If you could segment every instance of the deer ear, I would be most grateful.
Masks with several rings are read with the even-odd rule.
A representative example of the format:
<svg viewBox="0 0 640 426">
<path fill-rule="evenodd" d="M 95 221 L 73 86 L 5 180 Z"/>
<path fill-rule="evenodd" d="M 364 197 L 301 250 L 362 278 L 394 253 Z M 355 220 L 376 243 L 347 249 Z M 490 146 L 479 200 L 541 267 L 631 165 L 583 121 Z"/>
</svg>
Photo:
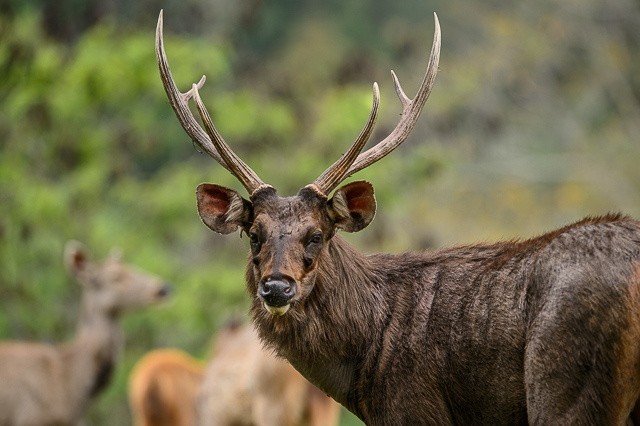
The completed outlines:
<svg viewBox="0 0 640 426">
<path fill-rule="evenodd" d="M 109 254 L 109 258 L 114 261 L 122 261 L 123 257 L 123 251 L 121 247 L 115 246 L 110 249 Z"/>
<path fill-rule="evenodd" d="M 328 208 L 329 214 L 334 221 L 336 228 L 340 228 L 347 232 L 356 232 L 365 228 L 373 220 L 376 210 L 376 204 L 373 187 L 368 181 L 354 181 L 339 188 L 328 202 Z"/>
<path fill-rule="evenodd" d="M 226 234 L 232 233 L 240 226 L 244 226 L 249 223 L 252 215 L 252 206 L 251 202 L 241 197 L 236 191 L 216 184 L 203 183 L 198 186 L 196 191 L 198 212 L 205 225 L 217 233 Z"/>
<path fill-rule="evenodd" d="M 71 240 L 66 243 L 64 251 L 64 263 L 68 270 L 75 275 L 85 269 L 90 260 L 90 256 L 86 247 L 78 241 Z"/>
</svg>

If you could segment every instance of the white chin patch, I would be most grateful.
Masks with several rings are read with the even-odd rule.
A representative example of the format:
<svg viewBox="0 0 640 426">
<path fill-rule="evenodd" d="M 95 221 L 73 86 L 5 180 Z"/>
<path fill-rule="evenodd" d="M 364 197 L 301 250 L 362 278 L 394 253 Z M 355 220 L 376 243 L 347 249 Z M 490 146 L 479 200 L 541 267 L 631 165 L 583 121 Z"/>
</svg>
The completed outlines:
<svg viewBox="0 0 640 426">
<path fill-rule="evenodd" d="M 265 303 L 263 303 L 264 307 L 268 310 L 268 312 L 275 316 L 281 316 L 288 312 L 289 308 L 290 308 L 290 304 L 284 305 L 286 306 L 277 307 L 271 306 Z"/>
</svg>

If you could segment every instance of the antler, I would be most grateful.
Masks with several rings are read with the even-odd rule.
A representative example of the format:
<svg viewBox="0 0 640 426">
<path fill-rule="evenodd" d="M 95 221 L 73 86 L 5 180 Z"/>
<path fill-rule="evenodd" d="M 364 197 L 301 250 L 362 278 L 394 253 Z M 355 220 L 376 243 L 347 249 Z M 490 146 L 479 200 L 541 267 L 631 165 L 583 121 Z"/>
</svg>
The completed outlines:
<svg viewBox="0 0 640 426">
<path fill-rule="evenodd" d="M 391 152 L 405 140 L 415 125 L 434 84 L 437 72 L 440 52 L 440 28 L 437 16 L 434 12 L 435 26 L 434 40 L 427 70 L 421 86 L 413 100 L 407 98 L 393 70 L 392 75 L 397 94 L 403 106 L 403 110 L 400 121 L 394 130 L 383 140 L 365 152 L 360 153 L 371 135 L 377 118 L 379 107 L 379 90 L 376 82 L 373 86 L 373 104 L 367 123 L 349 150 L 337 161 L 323 172 L 309 187 L 324 198 L 344 179 L 376 162 Z M 156 32 L 156 55 L 163 84 L 171 105 L 185 132 L 207 153 L 239 179 L 251 196 L 260 190 L 271 186 L 263 182 L 252 169 L 247 166 L 228 146 L 215 127 L 197 91 L 205 84 L 205 76 L 186 93 L 182 93 L 178 90 L 171 73 L 164 49 L 162 29 L 163 25 L 163 11 L 160 11 Z M 188 101 L 193 97 L 207 132 L 201 128 L 188 107 Z"/>
<path fill-rule="evenodd" d="M 217 131 L 203 102 L 200 98 L 197 85 L 194 82 L 192 89 L 194 96 L 194 100 L 203 123 L 208 134 L 212 139 L 216 149 L 227 164 L 234 175 L 238 178 L 248 191 L 251 197 L 260 190 L 271 187 L 270 185 L 264 183 L 251 168 L 250 168 L 235 154 L 221 137 Z"/>
<path fill-rule="evenodd" d="M 199 96 L 198 91 L 204 84 L 206 79 L 204 75 L 197 84 L 193 84 L 192 89 L 185 93 L 179 91 L 173 79 L 165 53 L 163 39 L 163 11 L 161 10 L 159 15 L 156 32 L 156 42 L 155 49 L 162 82 L 172 107 L 185 132 L 190 136 L 192 140 L 219 163 L 233 174 L 245 187 L 251 197 L 260 190 L 271 186 L 262 181 L 255 172 L 244 163 L 229 147 L 214 126 L 207 111 Z M 207 132 L 203 130 L 195 119 L 188 106 L 188 101 L 193 97 Z"/>
<path fill-rule="evenodd" d="M 379 89 L 377 83 L 373 83 L 373 103 L 367 123 L 356 140 L 348 151 L 344 155 L 328 168 L 311 184 L 307 186 L 320 195 L 326 198 L 327 194 L 341 182 L 345 179 L 345 173 L 347 173 L 349 168 L 356 159 L 360 152 L 366 144 L 373 131 L 378 114 L 380 98 Z"/>
<path fill-rule="evenodd" d="M 441 34 L 439 22 L 436 14 L 434 12 L 435 27 L 434 38 L 427 70 L 421 86 L 413 100 L 409 99 L 404 92 L 396 75 L 392 72 L 395 88 L 403 107 L 401 118 L 395 129 L 383 140 L 365 152 L 360 154 L 355 159 L 351 159 L 361 151 L 366 141 L 362 142 L 362 133 L 346 154 L 324 172 L 309 187 L 325 197 L 342 181 L 357 172 L 376 162 L 391 152 L 405 140 L 414 127 L 432 89 L 438 69 L 439 58 L 440 54 Z M 363 134 L 371 122 L 371 115 Z M 374 85 L 374 94 L 377 90 L 377 85 Z M 368 130 L 370 135 L 373 128 Z"/>
</svg>

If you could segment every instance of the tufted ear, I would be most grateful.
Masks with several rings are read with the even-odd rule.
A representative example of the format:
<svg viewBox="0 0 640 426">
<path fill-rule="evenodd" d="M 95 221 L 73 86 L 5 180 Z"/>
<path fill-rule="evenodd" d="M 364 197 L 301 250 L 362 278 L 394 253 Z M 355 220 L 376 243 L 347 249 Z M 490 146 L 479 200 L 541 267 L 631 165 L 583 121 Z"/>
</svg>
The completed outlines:
<svg viewBox="0 0 640 426">
<path fill-rule="evenodd" d="M 327 206 L 330 216 L 334 222 L 334 226 L 347 232 L 356 232 L 366 228 L 373 219 L 375 215 L 376 205 L 373 186 L 367 181 L 354 181 L 339 188 L 328 202 Z"/>
<path fill-rule="evenodd" d="M 250 201 L 244 199 L 234 190 L 219 185 L 207 183 L 203 183 L 198 186 L 196 191 L 198 212 L 204 224 L 217 233 L 226 234 L 232 233 L 240 226 L 250 225 L 252 213 L 252 205 Z"/>
</svg>

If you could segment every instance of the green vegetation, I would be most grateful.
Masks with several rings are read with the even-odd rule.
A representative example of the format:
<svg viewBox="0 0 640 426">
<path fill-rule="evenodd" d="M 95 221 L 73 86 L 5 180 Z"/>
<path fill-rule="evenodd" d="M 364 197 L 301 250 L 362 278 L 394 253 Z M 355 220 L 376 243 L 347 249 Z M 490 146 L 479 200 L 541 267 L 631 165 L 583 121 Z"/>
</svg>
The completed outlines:
<svg viewBox="0 0 640 426">
<path fill-rule="evenodd" d="M 358 0 L 322 3 L 285 1 L 261 2 L 176 2 L 140 9 L 123 0 L 110 3 L 113 10 L 97 8 L 98 2 L 66 0 L 53 12 L 46 1 L 10 2 L 0 12 L 0 339 L 24 339 L 57 342 L 71 337 L 77 315 L 79 290 L 62 266 L 62 249 L 68 238 L 81 240 L 100 258 L 114 245 L 123 248 L 126 260 L 175 282 L 176 294 L 170 305 L 132 314 L 124 322 L 128 344 L 113 384 L 92 409 L 88 420 L 91 425 L 129 424 L 125 382 L 132 364 L 150 348 L 178 346 L 202 358 L 207 355 L 211 335 L 228 316 L 248 310 L 243 280 L 247 240 L 215 235 L 200 223 L 195 207 L 194 187 L 204 180 L 243 190 L 237 181 L 187 139 L 168 104 L 157 71 L 153 47 L 155 23 L 160 7 L 165 7 L 165 44 L 175 79 L 184 91 L 204 73 L 208 80 L 201 93 L 221 133 L 248 164 L 284 195 L 290 195 L 322 173 L 354 140 L 369 113 L 372 81 L 381 83 L 382 114 L 373 139 L 378 140 L 394 127 L 400 109 L 388 71 L 393 68 L 411 95 L 425 70 L 433 33 L 432 11 L 438 12 L 443 32 L 441 71 L 422 118 L 411 137 L 394 154 L 354 178 L 370 180 L 377 189 L 378 215 L 368 230 L 348 238 L 365 251 L 398 251 L 518 236 L 526 237 L 585 216 L 619 210 L 640 218 L 640 73 L 640 35 L 635 24 L 640 16 L 639 6 L 618 0 L 603 4 L 594 0 L 503 5 L 497 2 L 365 2 Z"/>
</svg>

